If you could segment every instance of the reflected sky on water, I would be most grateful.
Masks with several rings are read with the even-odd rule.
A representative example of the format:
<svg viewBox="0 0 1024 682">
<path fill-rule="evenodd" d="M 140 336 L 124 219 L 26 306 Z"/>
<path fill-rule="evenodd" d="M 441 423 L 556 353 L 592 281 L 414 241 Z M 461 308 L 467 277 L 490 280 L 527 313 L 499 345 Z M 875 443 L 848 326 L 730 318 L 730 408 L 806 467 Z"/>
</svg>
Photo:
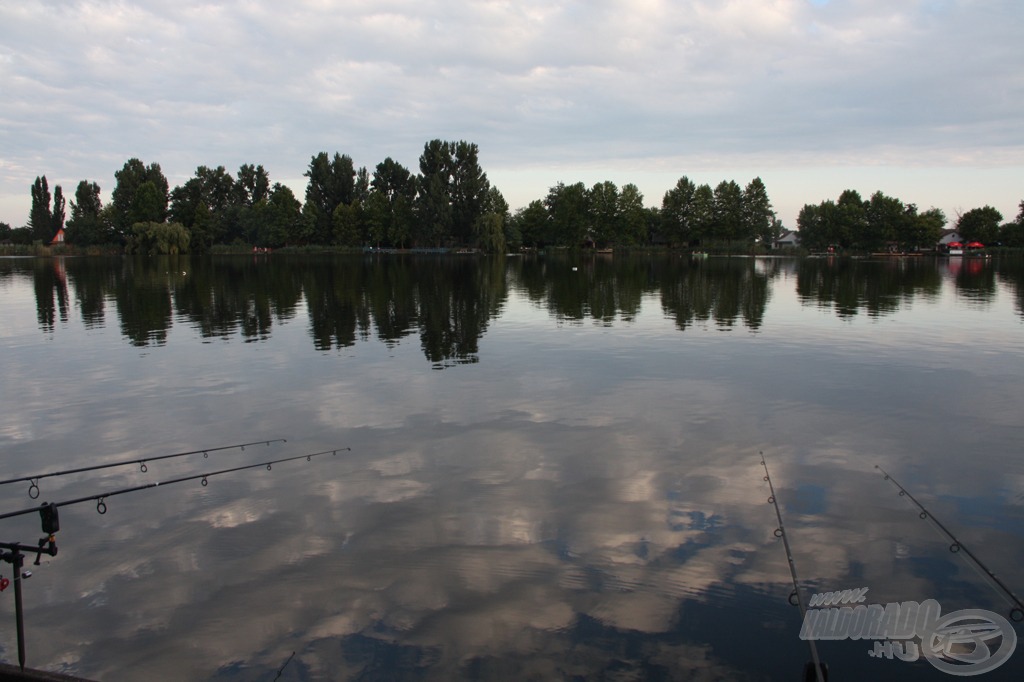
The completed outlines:
<svg viewBox="0 0 1024 682">
<path fill-rule="evenodd" d="M 977 607 L 1007 614 L 1007 604 L 873 467 L 883 465 L 1018 594 L 1024 592 L 1024 474 L 1020 406 L 1024 397 L 1024 267 L 1017 261 L 622 258 L 275 258 L 0 260 L 0 474 L 2 478 L 269 438 L 287 438 L 289 443 L 173 460 L 41 480 L 42 500 L 61 500 L 271 459 L 345 447 L 338 455 L 263 468 L 109 498 L 104 516 L 90 503 L 61 508 L 60 555 L 44 560 L 24 586 L 29 664 L 100 679 L 272 680 L 293 651 L 280 679 L 799 679 L 808 654 L 797 609 L 786 604 L 792 587 L 758 453 L 767 457 L 805 593 L 868 586 L 868 603 L 937 599 L 945 612 Z M 819 642 L 834 679 L 949 679 L 929 664 L 871 658 L 869 641 Z M 2 659 L 14 662 L 13 602 L 0 594 Z M 35 542 L 40 533 L 36 517 L 3 520 L 9 541 Z M 22 483 L 4 486 L 4 512 L 34 506 Z M 989 677 L 1021 676 L 1024 655 L 1017 654 Z"/>
</svg>

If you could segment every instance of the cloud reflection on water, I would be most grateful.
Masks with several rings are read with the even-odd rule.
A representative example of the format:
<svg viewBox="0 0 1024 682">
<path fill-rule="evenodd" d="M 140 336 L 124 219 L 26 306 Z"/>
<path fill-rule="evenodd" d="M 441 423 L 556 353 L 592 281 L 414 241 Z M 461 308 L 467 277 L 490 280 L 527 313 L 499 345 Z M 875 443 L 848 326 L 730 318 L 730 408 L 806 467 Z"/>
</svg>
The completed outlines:
<svg viewBox="0 0 1024 682">
<path fill-rule="evenodd" d="M 475 344 L 481 362 L 434 372 L 416 343 L 363 341 L 325 351 L 283 325 L 258 343 L 196 344 L 197 337 L 170 334 L 152 356 L 108 350 L 102 398 L 87 383 L 66 380 L 77 360 L 59 338 L 25 363 L 55 355 L 38 388 L 61 407 L 49 456 L 77 462 L 150 434 L 157 443 L 235 442 L 236 429 L 289 436 L 288 455 L 349 446 L 336 456 L 213 481 L 119 498 L 102 518 L 87 506 L 62 513 L 61 555 L 44 563 L 26 589 L 30 659 L 102 679 L 270 679 L 292 650 L 298 652 L 282 679 L 523 678 L 641 676 L 675 679 L 780 679 L 797 674 L 807 648 L 795 637 L 800 622 L 787 602 L 789 575 L 757 453 L 767 455 L 806 590 L 870 586 L 872 601 L 938 598 L 946 609 L 999 607 L 998 601 L 871 468 L 878 463 L 911 482 L 937 514 L 955 521 L 999 573 L 1018 578 L 1024 525 L 1019 497 L 1024 473 L 1013 457 L 1015 425 L 1006 406 L 1020 403 L 1020 370 L 1001 341 L 988 346 L 994 357 L 936 372 L 962 349 L 931 336 L 924 352 L 906 336 L 879 340 L 877 317 L 836 321 L 804 306 L 798 327 L 775 326 L 769 305 L 757 333 L 718 335 L 679 325 L 656 304 L 628 324 L 555 326 L 548 308 L 528 308 L 520 290 L 505 299 L 518 316 L 509 326 L 496 314 Z M 125 472 L 55 484 L 46 496 L 152 479 Z M 254 461 L 261 450 L 153 470 L 157 477 Z M 860 643 L 830 652 L 852 675 L 874 673 Z M 44 424 L 32 395 L 12 423 Z M 913 319 L 900 306 L 918 301 L 912 294 L 884 312 L 904 324 Z M 9 468 L 32 460 L 27 446 L 0 464 Z M 889 663 L 883 675 L 924 675 Z"/>
</svg>

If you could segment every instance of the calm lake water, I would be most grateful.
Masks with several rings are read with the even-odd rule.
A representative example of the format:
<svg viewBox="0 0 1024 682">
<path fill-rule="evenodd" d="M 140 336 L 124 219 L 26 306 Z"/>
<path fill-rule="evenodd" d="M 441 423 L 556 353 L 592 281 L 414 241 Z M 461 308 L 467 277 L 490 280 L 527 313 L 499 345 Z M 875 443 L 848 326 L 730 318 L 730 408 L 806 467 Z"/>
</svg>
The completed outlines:
<svg viewBox="0 0 1024 682">
<path fill-rule="evenodd" d="M 39 480 L 41 499 L 30 499 L 26 482 L 3 485 L 2 512 L 340 447 L 338 454 L 294 461 L 110 497 L 101 516 L 94 501 L 60 507 L 59 555 L 44 558 L 24 587 L 28 665 L 103 680 L 276 680 L 487 680 L 800 680 L 809 652 L 798 609 L 786 603 L 793 586 L 759 454 L 767 458 L 803 594 L 868 587 L 867 604 L 936 600 L 944 612 L 982 608 L 1008 617 L 1012 605 L 875 467 L 882 466 L 1016 593 L 1024 595 L 1024 263 L 998 261 L 625 258 L 272 258 L 0 259 L 0 477 L 7 478 L 276 438 L 287 442 L 171 459 Z M 874 640 L 818 641 L 833 680 L 953 680 L 925 659 L 909 662 L 869 656 Z M 0 593 L 0 659 L 17 662 L 12 588 Z M 35 543 L 41 535 L 37 514 L 3 520 L 4 542 Z M 984 679 L 1024 678 L 1024 647 L 1019 650 Z"/>
</svg>

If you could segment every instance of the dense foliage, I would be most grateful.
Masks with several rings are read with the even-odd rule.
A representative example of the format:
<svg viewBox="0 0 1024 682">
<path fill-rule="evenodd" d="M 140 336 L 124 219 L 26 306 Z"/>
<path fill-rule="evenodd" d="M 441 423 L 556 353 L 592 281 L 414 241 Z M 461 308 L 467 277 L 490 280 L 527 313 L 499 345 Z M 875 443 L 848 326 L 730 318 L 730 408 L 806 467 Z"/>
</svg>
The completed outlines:
<svg viewBox="0 0 1024 682">
<path fill-rule="evenodd" d="M 869 251 L 897 250 L 906 252 L 933 248 L 940 238 L 946 219 L 941 209 L 932 208 L 920 213 L 914 204 L 905 204 L 898 199 L 876 191 L 869 200 L 863 200 L 857 191 L 845 190 L 836 201 L 828 200 L 816 205 L 806 204 L 798 215 L 798 225 L 802 245 L 811 250 L 823 250 L 827 249 Z"/>
<path fill-rule="evenodd" d="M 286 246 L 403 248 L 472 247 L 495 253 L 523 247 L 609 248 L 653 245 L 747 251 L 755 245 L 771 249 L 785 230 L 775 214 L 762 179 L 756 177 L 743 187 L 731 180 L 698 185 L 684 175 L 662 198 L 660 207 L 647 207 L 637 185 L 558 183 L 542 197 L 511 213 L 507 202 L 480 166 L 477 144 L 435 140 L 425 143 L 416 173 L 389 157 L 370 171 L 345 154 L 321 152 L 312 156 L 304 175 L 308 181 L 302 202 L 285 184 L 273 183 L 263 165 L 243 164 L 234 176 L 223 167 L 199 166 L 192 177 L 172 190 L 159 165 L 132 158 L 116 173 L 110 205 L 102 205 L 99 184 L 84 179 L 78 184 L 65 227 L 65 200 L 59 184 L 51 194 L 45 175 L 37 177 L 31 188 L 32 204 L 28 225 L 20 229 L 0 224 L 0 241 L 47 244 L 64 227 L 66 242 L 81 247 L 115 244 L 133 252 L 206 252 L 218 244 L 275 248 Z M 838 199 L 803 206 L 797 222 L 802 246 L 812 251 L 830 248 L 861 251 L 933 249 L 947 221 L 939 208 L 919 212 L 916 206 L 878 192 L 865 201 L 856 190 L 845 190 Z M 1001 225 L 1002 215 L 989 206 L 960 215 L 955 227 L 965 239 L 1024 247 L 1024 205 L 1014 222 Z"/>
</svg>

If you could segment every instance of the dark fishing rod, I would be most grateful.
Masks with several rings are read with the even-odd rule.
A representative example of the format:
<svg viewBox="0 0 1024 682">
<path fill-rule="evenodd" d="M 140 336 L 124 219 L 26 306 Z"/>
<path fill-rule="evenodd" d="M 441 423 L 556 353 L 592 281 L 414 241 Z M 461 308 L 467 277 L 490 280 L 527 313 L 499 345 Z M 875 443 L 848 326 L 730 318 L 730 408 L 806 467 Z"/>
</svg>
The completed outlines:
<svg viewBox="0 0 1024 682">
<path fill-rule="evenodd" d="M 196 474 L 138 485 L 52 503 L 44 503 L 39 507 L 32 507 L 16 511 L 0 514 L 0 520 L 38 512 L 43 506 L 55 509 L 91 501 L 97 501 L 97 512 L 104 515 L 107 510 L 106 499 L 111 497 L 147 489 L 195 480 L 200 480 L 203 487 L 207 486 L 209 478 L 224 474 L 263 467 L 270 471 L 273 465 L 303 459 L 310 461 L 314 457 L 330 454 L 335 455 L 341 451 L 350 451 L 349 447 L 344 447 L 312 453 L 228 468 L 200 474 Z"/>
<path fill-rule="evenodd" d="M 208 457 L 208 453 L 234 449 L 244 450 L 246 446 L 265 445 L 269 446 L 274 443 L 285 443 L 287 439 L 274 439 L 198 450 L 165 455 L 114 462 L 26 476 L 18 477 L 0 481 L 0 485 L 29 481 L 28 496 L 36 500 L 40 495 L 39 481 L 44 478 L 61 476 L 110 468 L 138 464 L 142 473 L 148 472 L 147 463 L 155 461 L 188 456 L 202 453 L 204 458 Z"/>
<path fill-rule="evenodd" d="M 106 498 L 138 491 L 190 481 L 199 480 L 204 487 L 208 485 L 208 479 L 220 475 L 262 467 L 271 470 L 273 465 L 303 459 L 310 461 L 314 457 L 352 450 L 348 446 L 302 455 L 276 459 L 252 464 L 233 467 L 114 490 L 57 502 L 46 502 L 36 507 L 0 514 L 0 520 L 33 513 L 39 513 L 44 536 L 36 544 L 10 543 L 0 542 L 0 562 L 10 563 L 14 569 L 15 607 L 19 664 L 23 672 L 25 668 L 24 624 L 22 598 L 22 581 L 31 576 L 31 572 L 23 571 L 24 561 L 27 555 L 35 554 L 35 565 L 40 565 L 42 555 L 56 556 L 58 552 L 55 535 L 60 529 L 58 508 L 96 500 L 96 511 L 104 515 L 107 511 Z M 0 576 L 0 591 L 5 590 L 11 582 Z M 267 441 L 245 445 L 261 444 Z"/>
<path fill-rule="evenodd" d="M 783 542 L 789 567 L 793 589 L 789 597 L 789 602 L 799 607 L 802 622 L 806 617 L 806 609 L 799 588 L 799 580 L 797 575 L 795 562 L 784 526 L 782 517 L 763 452 L 759 452 L 765 473 L 763 479 L 769 484 L 770 496 L 767 502 L 773 505 L 778 521 L 778 526 L 774 532 L 775 537 L 781 538 Z M 814 639 L 808 639 L 812 661 L 805 668 L 804 678 L 806 682 L 816 681 L 827 682 L 827 666 L 823 666 L 820 660 Z M 813 676 L 809 669 L 813 666 Z"/>
<path fill-rule="evenodd" d="M 891 481 L 899 490 L 899 496 L 908 498 L 920 510 L 919 517 L 923 520 L 930 520 L 952 543 L 949 547 L 949 551 L 955 554 L 961 551 L 969 557 L 977 567 L 986 574 L 1014 605 L 1009 612 L 1010 619 L 1019 622 L 1024 621 L 1024 602 L 1011 590 L 950 531 L 909 492 L 880 466 L 874 465 L 884 476 L 885 480 Z"/>
</svg>

